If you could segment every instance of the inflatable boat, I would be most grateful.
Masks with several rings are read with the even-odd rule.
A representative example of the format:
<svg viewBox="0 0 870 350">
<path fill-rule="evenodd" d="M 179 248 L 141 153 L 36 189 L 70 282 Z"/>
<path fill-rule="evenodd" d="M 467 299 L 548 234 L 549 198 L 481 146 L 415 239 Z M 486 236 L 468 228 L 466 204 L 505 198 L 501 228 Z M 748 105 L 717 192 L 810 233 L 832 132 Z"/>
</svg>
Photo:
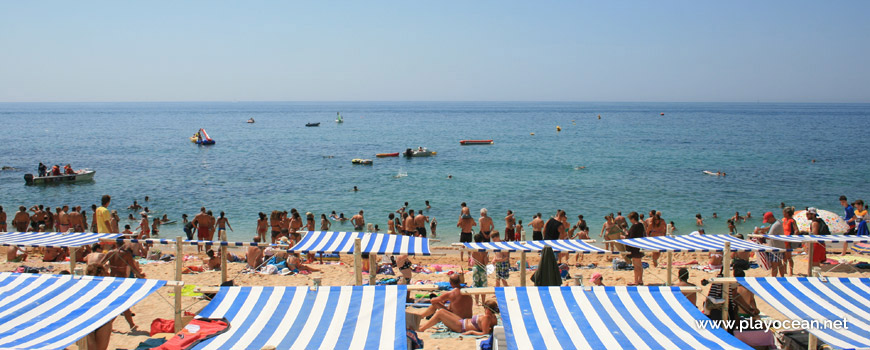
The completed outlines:
<svg viewBox="0 0 870 350">
<path fill-rule="evenodd" d="M 190 137 L 190 141 L 199 145 L 214 145 L 215 141 L 209 137 L 205 130 L 201 128 L 194 136 Z"/>
<path fill-rule="evenodd" d="M 306 123 L 305 127 L 319 127 L 320 123 L 319 122 L 317 123 Z"/>
<path fill-rule="evenodd" d="M 373 163 L 374 162 L 370 159 L 360 159 L 356 158 L 358 159 L 352 159 L 352 164 L 368 165 L 372 165 Z"/>
<path fill-rule="evenodd" d="M 461 140 L 460 143 L 462 145 L 489 145 L 493 144 L 493 140 Z"/>
</svg>

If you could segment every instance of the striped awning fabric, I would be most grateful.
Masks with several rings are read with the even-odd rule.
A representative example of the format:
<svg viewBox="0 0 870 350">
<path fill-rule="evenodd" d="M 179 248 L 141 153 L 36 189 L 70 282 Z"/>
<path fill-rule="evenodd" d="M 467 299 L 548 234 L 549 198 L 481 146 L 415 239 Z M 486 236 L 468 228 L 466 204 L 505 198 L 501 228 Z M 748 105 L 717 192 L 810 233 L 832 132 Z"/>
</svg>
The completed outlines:
<svg viewBox="0 0 870 350">
<path fill-rule="evenodd" d="M 182 245 L 204 245 L 227 246 L 235 247 L 248 246 L 259 246 L 263 247 L 270 246 L 282 246 L 277 244 L 249 242 L 212 241 L 190 240 L 182 240 Z M 176 244 L 176 239 L 145 238 L 141 239 L 133 238 L 126 238 L 120 237 L 115 239 L 115 241 L 121 243 L 125 242 L 155 244 Z"/>
<path fill-rule="evenodd" d="M 521 251 L 530 252 L 543 250 L 545 246 L 549 246 L 556 252 L 584 253 L 597 254 L 618 254 L 618 252 L 609 251 L 578 240 L 545 240 L 541 241 L 526 241 L 520 242 L 512 241 L 473 243 L 463 243 L 467 249 L 481 251 L 499 251 L 514 252 Z"/>
<path fill-rule="evenodd" d="M 865 243 L 870 242 L 870 236 L 844 235 L 788 235 L 790 236 L 782 235 L 763 235 L 764 238 L 796 243 L 810 242 L 829 243 Z"/>
<path fill-rule="evenodd" d="M 340 253 L 349 254 L 353 253 L 355 237 L 361 238 L 361 253 L 390 254 L 430 255 L 428 238 L 379 233 L 353 232 L 308 231 L 300 242 L 290 249 L 290 251 L 308 253 L 306 252 L 323 253 Z"/>
<path fill-rule="evenodd" d="M 39 232 L 8 232 L 4 233 L 0 233 L 0 245 L 5 246 L 36 247 L 76 247 L 94 244 L 103 238 L 117 238 L 120 234 L 84 233 Z"/>
<path fill-rule="evenodd" d="M 594 287 L 587 291 L 582 287 L 496 287 L 496 296 L 504 325 L 508 349 L 743 349 L 752 349 L 722 329 L 714 329 L 709 324 L 699 328 L 699 321 L 710 321 L 682 295 L 678 287 Z"/>
<path fill-rule="evenodd" d="M 131 307 L 164 285 L 166 281 L 122 278 L 39 274 L 0 273 L 0 349 L 61 349 L 66 348 Z"/>
<path fill-rule="evenodd" d="M 836 348 L 849 349 L 862 349 L 870 348 L 870 309 L 866 306 L 870 300 L 870 278 L 818 278 L 796 277 L 776 278 L 768 277 L 766 278 L 737 278 L 738 282 L 747 288 L 789 319 L 799 321 L 846 321 L 846 327 L 825 327 L 823 323 L 806 330 L 824 342 Z M 835 326 L 832 322 L 828 326 Z"/>
<path fill-rule="evenodd" d="M 309 287 L 222 287 L 214 299 L 198 314 L 203 318 L 227 318 L 231 326 L 226 332 L 196 345 L 193 349 L 260 349 L 266 346 L 273 346 L 277 349 L 406 349 L 405 324 L 405 310 L 406 286 L 388 286 L 343 286 L 319 287 L 313 290 Z"/>
<path fill-rule="evenodd" d="M 700 252 L 723 251 L 725 242 L 730 242 L 731 246 L 731 251 L 751 251 L 774 252 L 783 252 L 787 250 L 776 248 L 733 237 L 729 235 L 721 234 L 712 234 L 710 235 L 687 235 L 670 237 L 664 236 L 615 240 L 615 242 L 643 249 L 642 250 L 664 252 L 670 251 L 683 252 Z"/>
</svg>

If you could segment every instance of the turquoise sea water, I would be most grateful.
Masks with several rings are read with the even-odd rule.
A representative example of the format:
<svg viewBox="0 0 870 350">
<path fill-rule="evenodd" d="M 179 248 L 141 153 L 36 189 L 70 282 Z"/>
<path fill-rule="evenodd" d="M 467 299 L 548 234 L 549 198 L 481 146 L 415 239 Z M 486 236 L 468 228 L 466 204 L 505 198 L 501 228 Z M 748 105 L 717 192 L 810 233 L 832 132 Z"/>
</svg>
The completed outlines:
<svg viewBox="0 0 870 350">
<path fill-rule="evenodd" d="M 409 201 L 412 209 L 424 209 L 424 199 L 432 203 L 427 215 L 439 219 L 438 237 L 449 243 L 459 239 L 455 225 L 461 201 L 467 202 L 474 212 L 485 206 L 502 231 L 505 210 L 512 209 L 526 224 L 537 211 L 551 216 L 557 208 L 566 210 L 572 222 L 583 213 L 597 238 L 605 213 L 658 210 L 684 234 L 695 230 L 694 215 L 700 212 L 707 220 L 707 233 L 726 233 L 725 217 L 750 211 L 756 219 L 738 226 L 738 232 L 749 232 L 765 210 L 778 211 L 780 201 L 799 207 L 811 206 L 841 212 L 837 199 L 842 193 L 853 199 L 870 199 L 870 163 L 866 159 L 866 137 L 870 119 L 870 104 L 592 103 L 411 103 L 351 102 L 345 103 L 92 103 L 0 104 L 3 149 L 0 165 L 22 169 L 0 172 L 0 203 L 10 215 L 18 205 L 46 204 L 53 207 L 63 204 L 90 206 L 103 194 L 113 195 L 112 207 L 127 217 L 126 205 L 149 194 L 153 201 L 144 204 L 179 221 L 181 213 L 195 214 L 203 204 L 217 213 L 225 210 L 235 230 L 229 238 L 241 240 L 253 236 L 257 212 L 292 208 L 316 213 L 343 212 L 348 216 L 364 208 L 367 220 L 385 228 L 387 215 Z M 52 186 L 24 186 L 23 174 L 35 173 L 38 161 L 98 170 L 93 183 Z M 397 152 L 422 145 L 439 153 L 431 158 L 375 158 L 376 153 Z M 187 139 L 201 126 L 218 142 L 213 146 L 196 146 Z M 459 146 L 461 139 L 495 139 L 494 146 Z M 351 158 L 374 158 L 374 166 L 351 165 Z M 179 225 L 162 227 L 163 236 L 174 236 L 182 231 Z M 725 171 L 727 178 L 704 175 L 701 170 Z M 333 122 L 338 111 L 345 117 L 344 125 Z M 322 122 L 319 128 L 305 128 L 306 122 Z M 352 230 L 349 224 L 334 226 L 334 230 Z M 722 219 L 708 219 L 716 211 Z M 244 123 L 253 116 L 255 124 Z"/>
</svg>

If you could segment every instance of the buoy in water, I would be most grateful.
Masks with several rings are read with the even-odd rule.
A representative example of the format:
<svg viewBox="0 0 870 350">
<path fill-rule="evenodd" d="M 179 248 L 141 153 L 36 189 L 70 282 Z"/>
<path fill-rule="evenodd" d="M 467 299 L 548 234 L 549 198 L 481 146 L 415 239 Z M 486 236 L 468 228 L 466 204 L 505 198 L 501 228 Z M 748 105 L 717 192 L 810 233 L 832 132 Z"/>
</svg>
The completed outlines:
<svg viewBox="0 0 870 350">
<path fill-rule="evenodd" d="M 557 132 L 560 132 L 561 131 L 561 127 L 559 126 L 556 127 Z"/>
<path fill-rule="evenodd" d="M 532 132 L 529 134 L 533 136 L 536 134 L 533 132 Z"/>
<path fill-rule="evenodd" d="M 601 120 L 601 116 L 599 113 L 598 118 L 600 120 Z"/>
<path fill-rule="evenodd" d="M 666 114 L 662 112 L 662 113 L 659 114 L 662 116 L 664 116 Z"/>
</svg>

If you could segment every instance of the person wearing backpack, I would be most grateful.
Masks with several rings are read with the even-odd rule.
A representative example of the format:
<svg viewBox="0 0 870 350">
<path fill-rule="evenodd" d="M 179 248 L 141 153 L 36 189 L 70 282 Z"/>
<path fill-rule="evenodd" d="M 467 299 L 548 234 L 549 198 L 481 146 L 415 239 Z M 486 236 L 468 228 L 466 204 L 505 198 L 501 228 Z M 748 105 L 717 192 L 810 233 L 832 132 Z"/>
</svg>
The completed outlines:
<svg viewBox="0 0 870 350">
<path fill-rule="evenodd" d="M 830 235 L 830 231 L 826 223 L 818 216 L 817 209 L 811 207 L 806 210 L 807 219 L 811 221 L 810 234 L 815 235 Z M 811 258 L 811 262 L 812 266 L 819 266 L 822 262 L 826 260 L 826 246 L 822 243 L 814 242 L 813 251 L 813 255 Z"/>
</svg>

